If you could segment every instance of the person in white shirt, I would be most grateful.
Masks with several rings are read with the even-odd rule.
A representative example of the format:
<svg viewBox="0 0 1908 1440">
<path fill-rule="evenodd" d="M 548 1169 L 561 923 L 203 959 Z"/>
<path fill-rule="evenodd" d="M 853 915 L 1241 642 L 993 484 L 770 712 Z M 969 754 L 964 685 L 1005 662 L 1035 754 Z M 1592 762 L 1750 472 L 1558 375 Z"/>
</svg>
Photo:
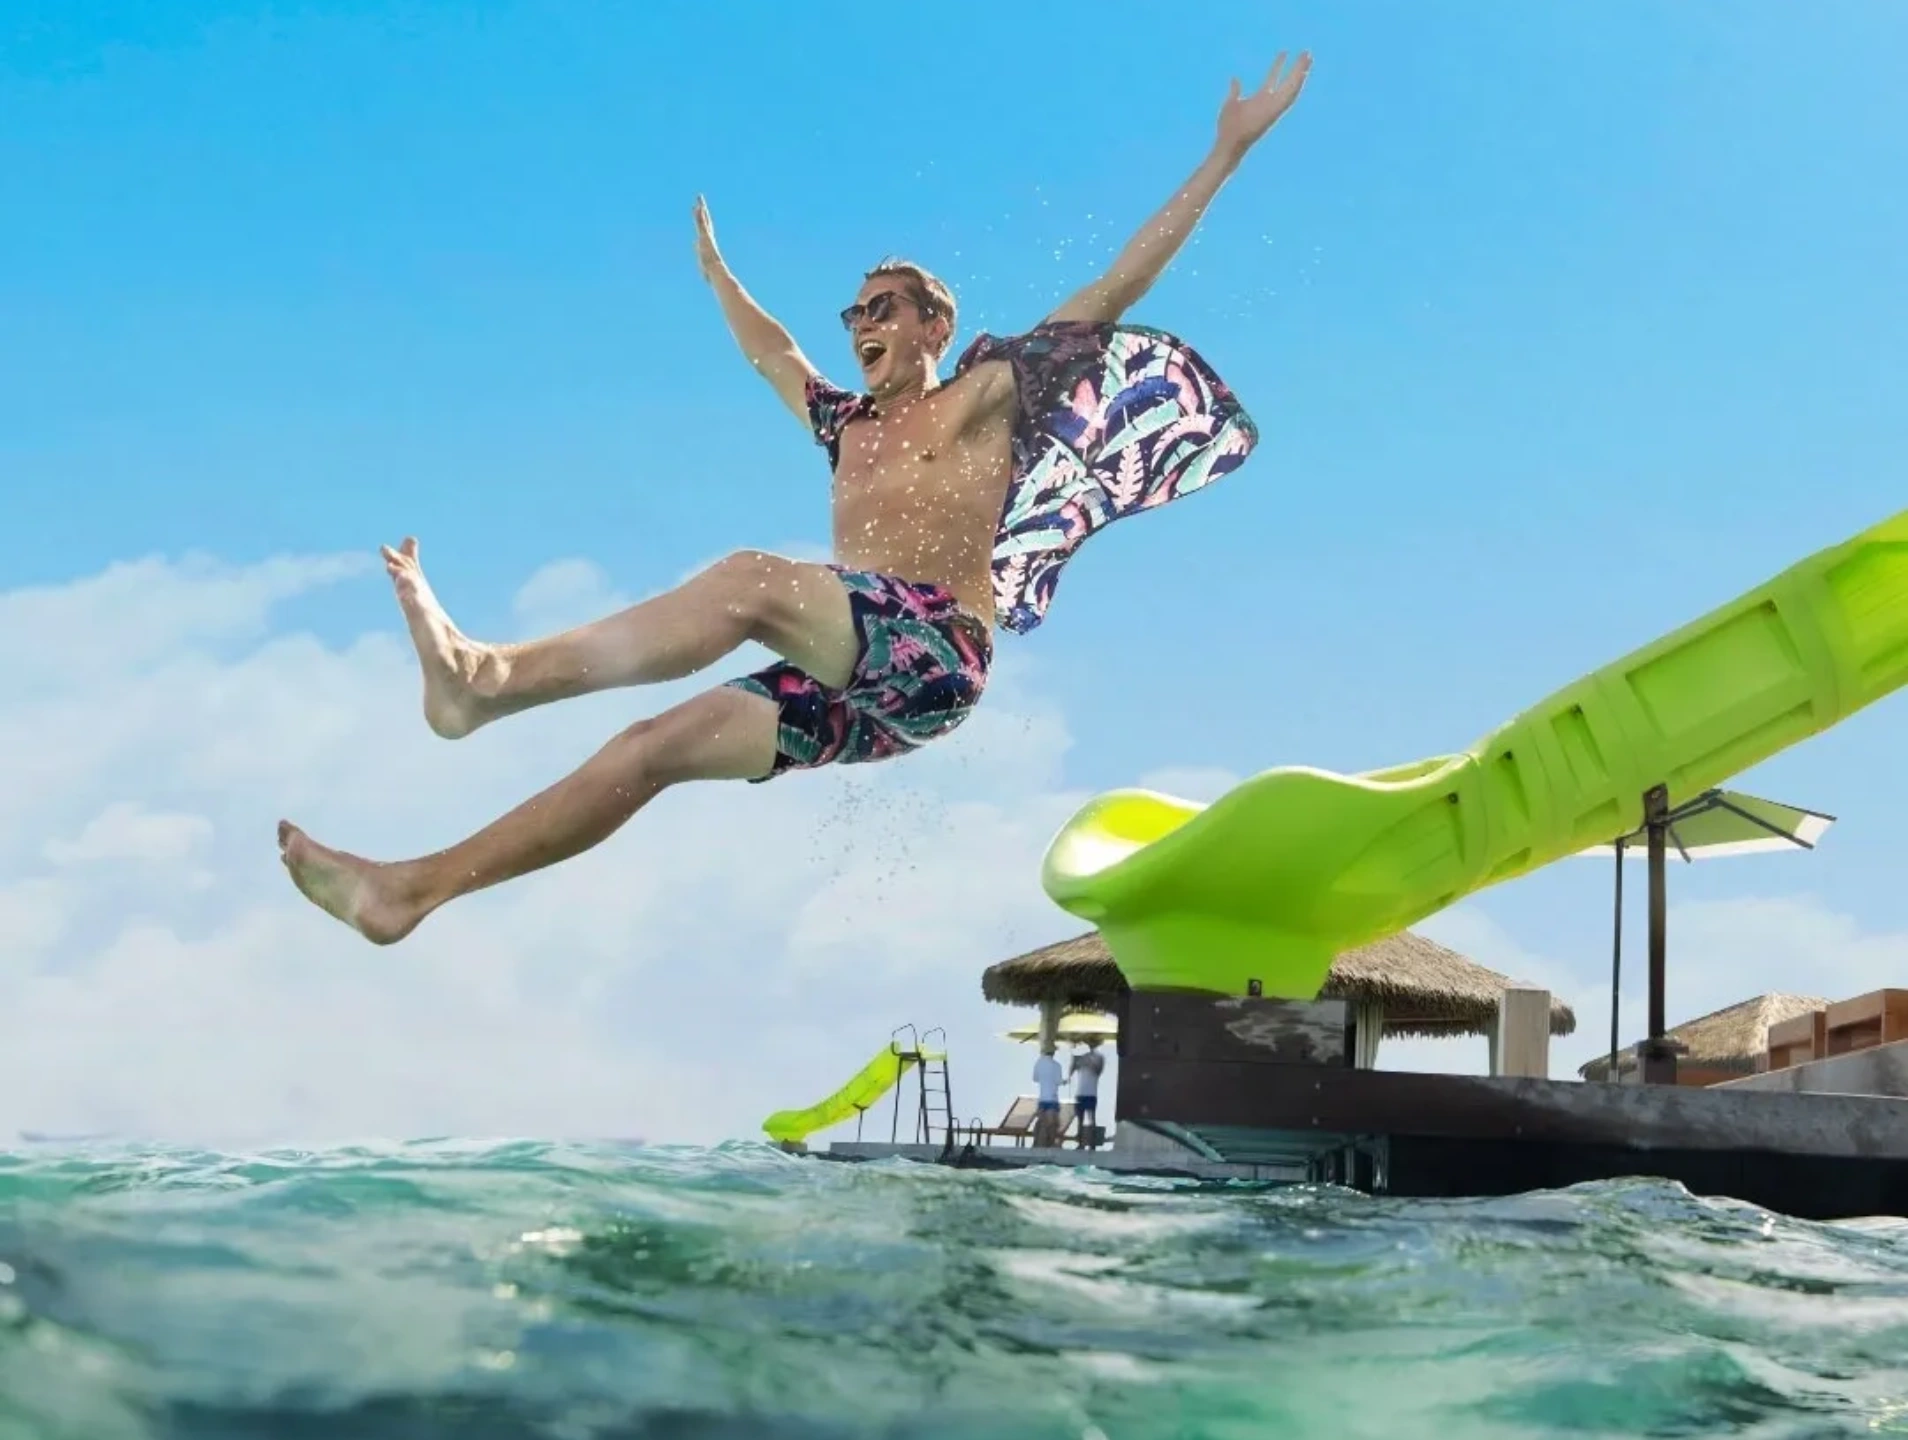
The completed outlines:
<svg viewBox="0 0 1908 1440">
<path fill-rule="evenodd" d="M 1081 1142 L 1096 1149 L 1096 1141 L 1091 1132 L 1095 1122 L 1098 1083 L 1104 1070 L 1105 1058 L 1099 1053 L 1100 1039 L 1095 1037 L 1088 1039 L 1086 1052 L 1073 1055 L 1069 1072 L 1074 1088 L 1075 1112 L 1079 1122 Z"/>
<path fill-rule="evenodd" d="M 1043 1043 L 1041 1054 L 1034 1065 L 1032 1077 L 1038 1088 L 1033 1143 L 1038 1147 L 1058 1146 L 1059 1141 L 1059 1127 L 1060 1111 L 1059 1092 L 1063 1077 L 1060 1065 L 1054 1055 L 1052 1042 Z"/>
</svg>

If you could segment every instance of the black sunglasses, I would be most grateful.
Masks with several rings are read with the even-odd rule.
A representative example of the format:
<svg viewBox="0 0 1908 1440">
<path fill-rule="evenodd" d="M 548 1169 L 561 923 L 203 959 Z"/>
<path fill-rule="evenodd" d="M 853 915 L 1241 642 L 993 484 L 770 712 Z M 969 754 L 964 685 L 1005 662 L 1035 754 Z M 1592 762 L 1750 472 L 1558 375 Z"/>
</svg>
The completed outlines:
<svg viewBox="0 0 1908 1440">
<path fill-rule="evenodd" d="M 934 313 L 933 309 L 919 301 L 895 291 L 882 291 L 871 297 L 868 301 L 852 304 L 839 312 L 844 329 L 853 330 L 863 317 L 877 324 L 886 322 L 894 314 L 897 304 L 910 302 L 925 319 Z"/>
</svg>

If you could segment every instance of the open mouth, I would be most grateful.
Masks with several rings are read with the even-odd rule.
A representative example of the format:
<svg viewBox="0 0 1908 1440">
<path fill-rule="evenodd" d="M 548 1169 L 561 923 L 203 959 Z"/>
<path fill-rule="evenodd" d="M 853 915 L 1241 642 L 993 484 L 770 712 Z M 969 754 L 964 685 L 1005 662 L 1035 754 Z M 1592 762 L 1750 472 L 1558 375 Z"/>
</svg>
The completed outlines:
<svg viewBox="0 0 1908 1440">
<path fill-rule="evenodd" d="M 864 369 L 871 369 L 886 352 L 887 348 L 885 344 L 877 339 L 868 338 L 859 342 L 856 348 L 859 361 Z"/>
</svg>

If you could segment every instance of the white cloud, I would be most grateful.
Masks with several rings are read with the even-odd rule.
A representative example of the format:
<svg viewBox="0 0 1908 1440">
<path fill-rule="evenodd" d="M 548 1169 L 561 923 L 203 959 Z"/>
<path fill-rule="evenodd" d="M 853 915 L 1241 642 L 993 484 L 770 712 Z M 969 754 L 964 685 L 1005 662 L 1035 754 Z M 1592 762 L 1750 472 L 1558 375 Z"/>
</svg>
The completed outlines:
<svg viewBox="0 0 1908 1440">
<path fill-rule="evenodd" d="M 432 850 L 457 839 L 571 769 L 631 719 L 684 697 L 700 681 L 601 696 L 512 718 L 453 745 L 430 734 L 419 716 L 417 670 L 398 623 L 340 646 L 273 629 L 272 605 L 324 584 L 384 577 L 355 557 L 318 557 L 245 566 L 144 561 L 61 586 L 0 596 L 33 686 L 0 698 L 0 1135 L 24 1128 L 223 1141 L 517 1132 L 701 1139 L 756 1134 L 763 1115 L 825 1095 L 905 1021 L 950 1030 L 957 1112 L 998 1117 L 1030 1057 L 996 1036 L 1019 1016 L 981 1002 L 977 977 L 987 963 L 1075 928 L 1038 890 L 1037 857 L 1077 797 L 1056 793 L 1066 727 L 1030 696 L 1019 656 L 1003 656 L 987 705 L 959 734 L 904 763 L 670 792 L 590 855 L 446 908 L 395 949 L 374 949 L 302 901 L 279 867 L 272 830 L 283 814 L 327 842 L 385 859 Z M 588 617 L 620 598 L 598 567 L 565 561 L 540 571 L 518 596 L 517 621 L 537 631 Z"/>
<path fill-rule="evenodd" d="M 66 903 L 57 880 L 46 877 L 38 877 L 0 885 L 0 958 L 0 964 L 29 961 L 41 955 L 57 942 L 66 930 Z"/>
<path fill-rule="evenodd" d="M 571 558 L 546 564 L 525 581 L 513 597 L 512 610 L 521 637 L 533 637 L 560 632 L 629 606 L 630 600 L 615 589 L 604 569 L 590 560 Z"/>
<path fill-rule="evenodd" d="M 1223 769 L 1212 767 L 1171 767 L 1148 772 L 1135 781 L 1135 787 L 1153 791 L 1187 801 L 1209 804 L 1242 781 L 1245 777 Z"/>
<path fill-rule="evenodd" d="M 74 840 L 50 839 L 44 848 L 45 858 L 56 866 L 125 861 L 158 865 L 183 860 L 211 839 L 212 823 L 199 814 L 151 812 L 135 802 L 115 802 L 89 821 Z"/>
<path fill-rule="evenodd" d="M 232 567 L 197 554 L 175 563 L 156 557 L 114 564 L 98 575 L 67 585 L 28 587 L 0 594 L 0 666 L 15 696 L 33 694 L 39 687 L 94 683 L 107 676 L 141 672 L 153 662 L 174 660 L 183 648 L 254 638 L 264 632 L 273 604 L 370 569 L 370 555 L 278 557 L 247 567 Z"/>
</svg>

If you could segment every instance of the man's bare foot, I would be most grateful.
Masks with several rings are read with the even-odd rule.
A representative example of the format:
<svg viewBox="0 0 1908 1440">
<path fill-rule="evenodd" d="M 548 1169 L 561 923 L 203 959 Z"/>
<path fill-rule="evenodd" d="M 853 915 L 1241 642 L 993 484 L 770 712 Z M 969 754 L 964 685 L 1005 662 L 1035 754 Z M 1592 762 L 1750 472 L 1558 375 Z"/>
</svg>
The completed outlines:
<svg viewBox="0 0 1908 1440">
<path fill-rule="evenodd" d="M 403 867 L 368 861 L 318 844 L 290 822 L 281 820 L 277 829 L 282 860 L 299 890 L 321 909 L 354 928 L 375 944 L 388 945 L 407 936 L 428 912 L 412 885 L 404 884 Z"/>
<path fill-rule="evenodd" d="M 422 573 L 416 538 L 406 538 L 398 549 L 380 547 L 422 668 L 424 688 L 423 709 L 429 727 L 442 738 L 463 738 L 493 717 L 481 690 L 496 668 L 495 658 L 487 647 L 470 640 L 456 629 Z"/>
</svg>

